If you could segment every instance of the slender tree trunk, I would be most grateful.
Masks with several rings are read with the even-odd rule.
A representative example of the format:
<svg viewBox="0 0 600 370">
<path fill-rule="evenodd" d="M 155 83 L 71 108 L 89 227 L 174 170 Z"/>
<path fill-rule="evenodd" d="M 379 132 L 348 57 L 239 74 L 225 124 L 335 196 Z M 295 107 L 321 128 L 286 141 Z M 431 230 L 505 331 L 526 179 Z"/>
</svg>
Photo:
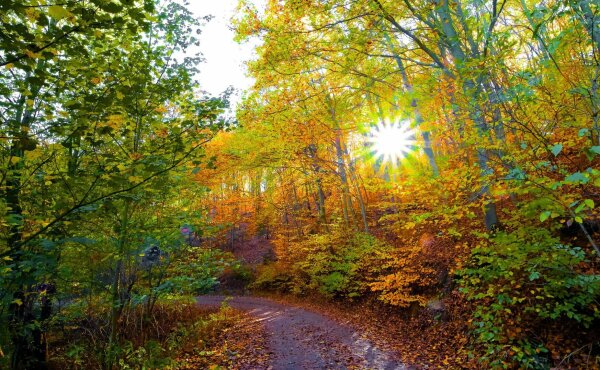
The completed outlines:
<svg viewBox="0 0 600 370">
<path fill-rule="evenodd" d="M 600 62 L 596 67 L 595 73 L 592 81 L 592 85 L 590 97 L 592 109 L 592 132 L 595 133 L 591 136 L 593 145 L 600 145 L 600 91 L 599 93 L 600 85 Z M 598 58 L 600 58 L 600 48 L 599 53 Z M 596 139 L 594 141 L 594 134 Z"/>
<path fill-rule="evenodd" d="M 599 93 L 600 77 L 600 16 L 597 9 L 595 11 L 592 9 L 590 0 L 570 0 L 569 2 L 577 17 L 589 35 L 591 41 L 593 53 L 593 61 L 595 68 L 591 82 L 590 97 L 592 121 L 592 141 L 593 145 L 600 145 L 600 97 Z"/>
<path fill-rule="evenodd" d="M 311 200 L 310 201 L 311 188 L 309 182 L 308 183 L 306 176 L 304 180 L 305 181 L 304 188 L 306 203 L 306 208 L 310 215 L 312 213 Z"/>
<path fill-rule="evenodd" d="M 414 95 L 414 91 L 413 86 L 410 81 L 402 60 L 398 53 L 396 51 L 391 39 L 387 33 L 385 33 L 385 37 L 401 75 L 402 76 L 403 84 L 407 94 L 412 97 L 411 104 L 415 118 L 415 126 L 419 128 L 424 121 L 419 108 L 417 99 Z M 424 143 L 424 150 L 434 177 L 439 176 L 439 170 L 432 147 L 430 133 L 429 131 L 423 130 L 421 132 Z"/>
<path fill-rule="evenodd" d="M 10 366 L 14 369 L 27 369 L 31 368 L 46 369 L 46 349 L 43 343 L 43 329 L 41 325 L 50 317 L 51 311 L 46 310 L 50 307 L 47 303 L 41 317 L 36 318 L 34 312 L 34 300 L 38 298 L 39 292 L 32 288 L 35 283 L 31 277 L 24 273 L 16 283 L 13 293 L 13 302 L 9 306 L 9 329 L 13 346 Z M 17 267 L 22 260 L 24 216 L 20 201 L 21 193 L 24 150 L 25 143 L 29 140 L 27 136 L 34 117 L 34 111 L 26 103 L 26 99 L 35 100 L 41 90 L 41 86 L 31 87 L 31 94 L 27 98 L 23 95 L 19 98 L 13 122 L 8 122 L 11 141 L 9 162 L 7 166 L 6 185 L 4 196 L 9 216 L 8 237 L 7 244 L 10 250 L 10 256 Z M 46 62 L 39 62 L 37 69 L 41 69 Z"/>
<path fill-rule="evenodd" d="M 346 225 L 349 226 L 350 222 L 350 216 L 353 216 L 353 212 L 349 189 L 343 150 L 341 140 L 341 131 L 338 126 L 335 130 L 336 134 L 335 139 L 335 147 L 337 159 L 337 165 L 339 177 L 341 182 L 342 190 L 342 203 L 344 218 Z"/>
<path fill-rule="evenodd" d="M 119 259 L 117 260 L 111 288 L 111 301 L 112 305 L 111 309 L 108 348 L 109 353 L 105 363 L 107 370 L 111 369 L 118 359 L 112 357 L 112 353 L 114 349 L 118 344 L 118 327 L 123 307 L 123 303 L 121 293 L 121 285 L 124 279 L 122 277 L 124 273 L 124 256 L 127 243 L 129 220 L 131 202 L 128 198 L 123 206 L 119 228 L 119 238 L 117 242 L 117 251 Z"/>
<path fill-rule="evenodd" d="M 462 48 L 459 37 L 454 26 L 449 5 L 449 0 L 437 0 L 436 12 L 439 17 L 443 34 L 450 52 L 454 60 L 455 65 L 458 71 L 463 74 L 464 64 L 469 58 L 466 53 Z M 476 126 L 479 137 L 485 140 L 486 136 L 489 137 L 489 128 L 485 120 L 480 100 L 482 89 L 482 76 L 488 72 L 482 71 L 478 79 L 468 76 L 464 76 L 463 89 L 465 96 L 469 97 L 468 114 Z M 484 222 L 488 230 L 494 229 L 498 223 L 498 219 L 495 204 L 491 198 L 489 185 L 487 180 L 492 172 L 489 162 L 489 156 L 488 151 L 484 148 L 476 148 L 478 163 L 481 170 L 484 184 L 479 192 L 484 199 Z M 472 50 L 469 56 L 473 57 L 477 57 L 479 53 L 473 40 L 469 40 Z"/>
<path fill-rule="evenodd" d="M 325 196 L 322 185 L 321 176 L 321 168 L 318 163 L 317 148 L 316 144 L 311 144 L 307 147 L 306 151 L 308 155 L 312 162 L 312 170 L 315 177 L 315 184 L 317 188 L 316 208 L 317 208 L 319 219 L 321 224 L 325 225 L 327 221 L 326 219 L 325 200 Z"/>
<path fill-rule="evenodd" d="M 349 164 L 349 171 L 352 182 L 354 185 L 357 196 L 357 200 L 361 214 L 363 224 L 363 228 L 366 233 L 369 233 L 369 229 L 365 203 L 362 194 L 354 166 L 351 161 Z"/>
<path fill-rule="evenodd" d="M 346 226 L 350 226 L 350 222 L 351 220 L 355 226 L 356 224 L 356 220 L 351 200 L 344 157 L 344 149 L 342 145 L 342 133 L 336 115 L 334 106 L 331 98 L 328 98 L 330 112 L 335 134 L 334 145 L 336 152 L 338 174 L 341 182 L 342 194 L 342 206 L 344 218 Z"/>
<path fill-rule="evenodd" d="M 325 200 L 325 196 L 321 182 L 321 178 L 317 178 L 315 182 L 316 182 L 317 190 L 317 197 L 318 201 L 317 205 L 319 216 L 319 218 L 324 225 L 327 221 L 326 217 Z"/>
<path fill-rule="evenodd" d="M 296 184 L 295 186 L 295 181 L 292 180 L 291 184 L 292 188 L 292 193 L 294 200 L 294 204 L 292 209 L 293 211 L 295 227 L 296 227 L 298 237 L 301 238 L 304 234 L 301 223 L 298 222 L 298 212 L 301 208 L 297 193 Z"/>
</svg>

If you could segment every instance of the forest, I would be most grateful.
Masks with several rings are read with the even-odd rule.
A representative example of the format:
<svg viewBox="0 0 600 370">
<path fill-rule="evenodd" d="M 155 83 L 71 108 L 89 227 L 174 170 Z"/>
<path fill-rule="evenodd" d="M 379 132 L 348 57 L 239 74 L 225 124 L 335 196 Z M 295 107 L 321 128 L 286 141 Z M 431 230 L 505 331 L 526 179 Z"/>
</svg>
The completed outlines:
<svg viewBox="0 0 600 370">
<path fill-rule="evenodd" d="M 140 0 L 0 0 L 0 368 L 17 369 L 600 369 L 600 99 L 600 1 L 590 0 L 240 0 L 230 24 L 238 43 L 255 43 L 253 58 L 243 67 L 253 83 L 234 104 L 231 88 L 216 96 L 202 90 L 203 56 L 197 51 L 202 31 L 212 16 L 199 17 L 189 9 L 202 1 Z"/>
</svg>

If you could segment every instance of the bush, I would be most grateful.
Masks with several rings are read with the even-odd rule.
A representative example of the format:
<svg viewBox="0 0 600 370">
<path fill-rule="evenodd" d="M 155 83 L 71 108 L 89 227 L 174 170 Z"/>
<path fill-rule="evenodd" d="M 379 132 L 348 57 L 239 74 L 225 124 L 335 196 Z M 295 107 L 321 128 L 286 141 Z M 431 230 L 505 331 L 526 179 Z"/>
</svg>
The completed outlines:
<svg viewBox="0 0 600 370">
<path fill-rule="evenodd" d="M 371 290 L 378 293 L 378 299 L 390 305 L 406 308 L 414 304 L 421 306 L 425 306 L 428 299 L 428 295 L 424 294 L 427 288 L 434 287 L 436 282 L 434 277 L 438 271 L 426 265 L 419 246 L 409 246 L 395 251 L 392 257 L 385 261 L 385 265 L 382 266 L 382 273 L 370 285 Z"/>
<path fill-rule="evenodd" d="M 288 266 L 284 266 L 278 263 L 272 263 L 270 264 L 257 267 L 257 276 L 253 283 L 249 286 L 254 289 L 284 292 L 291 291 L 291 281 L 294 279 Z"/>
<path fill-rule="evenodd" d="M 363 233 L 350 234 L 339 228 L 328 234 L 320 234 L 312 235 L 302 241 L 291 244 L 286 260 L 259 268 L 257 278 L 253 285 L 254 288 L 284 291 L 300 294 L 316 291 L 328 297 L 340 297 L 355 298 L 363 295 L 370 290 L 369 283 L 375 279 L 376 273 L 388 258 L 392 247 L 369 234 Z"/>
<path fill-rule="evenodd" d="M 297 278 L 294 282 L 300 290 L 304 283 L 306 288 L 316 290 L 328 297 L 339 297 L 354 298 L 359 297 L 370 291 L 369 284 L 375 277 L 380 265 L 384 265 L 391 252 L 391 247 L 370 234 L 358 233 L 347 235 L 343 231 L 329 235 L 317 235 L 310 238 L 296 249 L 304 256 L 293 265 L 293 269 L 296 273 Z"/>
<path fill-rule="evenodd" d="M 477 304 L 473 324 L 477 342 L 481 345 L 485 355 L 481 360 L 489 361 L 492 366 L 509 366 L 503 361 L 510 359 L 524 368 L 537 368 L 547 366 L 547 349 L 541 341 L 529 335 L 535 326 L 559 321 L 589 327 L 600 317 L 598 302 L 600 295 L 600 275 L 585 270 L 586 254 L 581 248 L 562 244 L 546 230 L 529 227 L 524 227 L 511 233 L 500 233 L 473 251 L 469 267 L 460 271 L 462 290 L 468 298 Z"/>
<path fill-rule="evenodd" d="M 213 361 L 220 360 L 207 355 L 214 352 L 219 345 L 220 336 L 240 318 L 230 307 L 223 305 L 219 311 L 200 309 L 193 299 L 189 301 L 179 301 L 168 304 L 161 303 L 154 310 L 151 318 L 146 319 L 142 308 L 129 313 L 127 321 L 120 324 L 124 335 L 116 346 L 103 350 L 96 345 L 106 341 L 106 334 L 97 324 L 103 320 L 104 312 L 88 313 L 77 321 L 70 322 L 70 326 L 64 328 L 61 335 L 55 334 L 51 339 L 49 345 L 53 349 L 49 360 L 50 368 L 100 368 L 106 356 L 110 356 L 116 360 L 119 369 L 154 369 L 170 367 L 176 367 L 181 358 L 192 358 L 196 361 L 207 361 L 201 365 L 208 367 Z"/>
</svg>

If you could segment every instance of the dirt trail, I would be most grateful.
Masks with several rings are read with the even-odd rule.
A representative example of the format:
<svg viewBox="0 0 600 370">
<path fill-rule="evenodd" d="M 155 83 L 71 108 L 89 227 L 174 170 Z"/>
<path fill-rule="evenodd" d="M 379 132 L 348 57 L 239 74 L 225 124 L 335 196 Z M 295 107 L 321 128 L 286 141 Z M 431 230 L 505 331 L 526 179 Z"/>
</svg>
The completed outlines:
<svg viewBox="0 0 600 370">
<path fill-rule="evenodd" d="M 311 369 L 410 369 L 390 354 L 375 347 L 367 340 L 361 338 L 360 334 L 349 327 L 338 323 L 322 315 L 297 307 L 285 305 L 265 298 L 238 296 L 230 299 L 228 303 L 231 307 L 249 312 L 253 316 L 264 325 L 268 336 L 267 341 L 270 349 L 272 362 L 270 368 L 274 370 Z M 225 296 L 203 296 L 198 298 L 198 304 L 205 306 L 218 306 L 224 300 Z"/>
</svg>

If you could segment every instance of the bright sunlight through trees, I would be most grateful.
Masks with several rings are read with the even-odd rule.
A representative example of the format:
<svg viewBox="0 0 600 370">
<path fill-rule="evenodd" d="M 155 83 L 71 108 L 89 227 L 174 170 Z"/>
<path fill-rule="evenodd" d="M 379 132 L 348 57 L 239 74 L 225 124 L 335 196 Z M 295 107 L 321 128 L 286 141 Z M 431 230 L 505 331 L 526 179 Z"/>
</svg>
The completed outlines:
<svg viewBox="0 0 600 370">
<path fill-rule="evenodd" d="M 372 128 L 368 141 L 369 141 L 376 156 L 384 161 L 394 166 L 409 153 L 415 149 L 415 130 L 410 128 L 410 121 L 405 121 L 396 122 L 388 122 L 382 121 Z"/>
</svg>

